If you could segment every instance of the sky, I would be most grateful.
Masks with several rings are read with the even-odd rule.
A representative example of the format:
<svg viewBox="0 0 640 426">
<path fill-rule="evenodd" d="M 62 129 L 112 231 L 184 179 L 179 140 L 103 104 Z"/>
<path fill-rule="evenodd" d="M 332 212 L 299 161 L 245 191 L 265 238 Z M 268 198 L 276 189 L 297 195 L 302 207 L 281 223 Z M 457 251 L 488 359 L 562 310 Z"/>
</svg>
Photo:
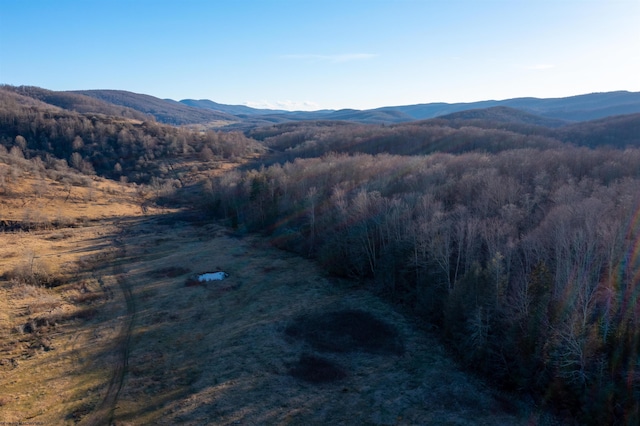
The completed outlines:
<svg viewBox="0 0 640 426">
<path fill-rule="evenodd" d="M 640 91 L 640 0 L 193 0 L 0 0 L 0 84 L 37 86 L 52 90 L 117 89 L 172 99 L 209 99 L 219 103 L 286 110 L 359 109 L 437 102 L 463 102 L 520 97 L 548 98 L 617 90 Z"/>
</svg>

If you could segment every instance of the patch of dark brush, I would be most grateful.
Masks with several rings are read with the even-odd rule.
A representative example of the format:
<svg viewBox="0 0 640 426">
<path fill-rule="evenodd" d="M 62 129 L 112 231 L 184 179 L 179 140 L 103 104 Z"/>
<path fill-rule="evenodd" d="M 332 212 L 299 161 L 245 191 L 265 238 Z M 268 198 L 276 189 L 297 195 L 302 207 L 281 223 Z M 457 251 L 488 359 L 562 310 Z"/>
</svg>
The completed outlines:
<svg viewBox="0 0 640 426">
<path fill-rule="evenodd" d="M 74 423 L 78 423 L 86 416 L 93 412 L 94 408 L 94 404 L 85 404 L 70 413 L 66 416 L 66 420 L 74 421 Z"/>
<path fill-rule="evenodd" d="M 191 277 L 190 277 L 186 279 L 185 283 L 185 287 L 195 287 L 200 286 L 204 287 L 206 283 L 207 282 L 201 281 L 198 280 L 198 279 Z"/>
<path fill-rule="evenodd" d="M 173 278 L 177 277 L 186 274 L 192 271 L 188 268 L 172 266 L 173 267 L 167 267 L 154 270 L 149 273 L 152 278 L 166 278 L 164 277 Z"/>
<path fill-rule="evenodd" d="M 187 210 L 171 214 L 166 214 L 156 220 L 156 224 L 163 226 L 174 226 L 180 223 L 180 222 L 189 224 L 195 226 L 203 226 L 209 224 L 211 221 L 209 217 L 204 212 L 196 210 Z"/>
<path fill-rule="evenodd" d="M 340 366 L 324 358 L 309 354 L 302 354 L 296 364 L 290 368 L 289 372 L 291 376 L 312 383 L 326 383 L 336 381 L 344 378 L 348 375 Z"/>
<path fill-rule="evenodd" d="M 317 350 L 327 352 L 352 352 L 359 351 L 380 354 L 392 354 L 399 355 L 404 353 L 404 344 L 398 330 L 391 325 L 377 318 L 371 313 L 356 309 L 345 310 L 307 314 L 296 317 L 285 329 L 285 333 L 289 336 L 303 340 Z"/>
</svg>

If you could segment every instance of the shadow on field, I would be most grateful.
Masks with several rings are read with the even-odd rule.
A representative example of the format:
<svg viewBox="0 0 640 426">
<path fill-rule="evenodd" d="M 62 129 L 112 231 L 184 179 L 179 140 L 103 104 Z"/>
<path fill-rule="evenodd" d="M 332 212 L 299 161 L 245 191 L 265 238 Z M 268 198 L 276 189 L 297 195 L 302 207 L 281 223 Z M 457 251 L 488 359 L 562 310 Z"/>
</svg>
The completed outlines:
<svg viewBox="0 0 640 426">
<path fill-rule="evenodd" d="M 361 351 L 371 353 L 400 355 L 404 354 L 404 346 L 397 330 L 392 326 L 380 320 L 370 313 L 362 310 L 351 309 L 331 312 L 320 312 L 312 314 L 305 314 L 295 318 L 285 331 L 287 335 L 304 340 L 316 350 L 327 352 L 344 352 Z"/>
<path fill-rule="evenodd" d="M 89 320 L 84 327 L 101 338 L 81 349 L 83 360 L 72 375 L 91 378 L 96 369 L 109 370 L 111 377 L 88 396 L 87 387 L 78 390 L 66 420 L 83 424 L 325 424 L 428 424 L 434 420 L 483 419 L 485 424 L 516 424 L 510 419 L 495 417 L 499 406 L 446 361 L 438 351 L 422 339 L 408 333 L 399 317 L 369 294 L 334 285 L 308 262 L 268 247 L 260 240 L 249 235 L 240 239 L 225 227 L 205 222 L 195 215 L 181 214 L 120 220 L 121 233 L 111 236 L 117 255 L 89 265 L 96 277 L 115 292 L 114 302 Z M 189 274 L 219 269 L 230 272 L 229 279 L 197 286 L 185 286 Z M 118 320 L 118 334 L 108 335 Z"/>
<path fill-rule="evenodd" d="M 331 382 L 345 378 L 347 375 L 346 371 L 335 363 L 327 359 L 311 354 L 302 354 L 296 363 L 289 371 L 292 376 L 312 383 L 320 383 Z"/>
</svg>

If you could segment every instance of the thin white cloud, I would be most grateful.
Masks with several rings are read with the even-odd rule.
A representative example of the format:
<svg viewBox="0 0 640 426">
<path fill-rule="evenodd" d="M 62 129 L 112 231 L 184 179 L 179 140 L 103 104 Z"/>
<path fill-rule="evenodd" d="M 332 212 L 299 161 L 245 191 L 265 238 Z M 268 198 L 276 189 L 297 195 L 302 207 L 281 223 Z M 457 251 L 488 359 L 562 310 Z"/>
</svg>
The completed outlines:
<svg viewBox="0 0 640 426">
<path fill-rule="evenodd" d="M 289 59 L 299 59 L 313 61 L 319 61 L 335 63 L 340 63 L 364 60 L 372 59 L 378 56 L 377 54 L 363 53 L 349 53 L 345 54 L 334 54 L 330 55 L 314 54 L 297 54 L 283 55 L 282 58 Z"/>
<path fill-rule="evenodd" d="M 312 101 L 296 101 L 288 100 L 274 101 L 263 100 L 259 101 L 248 101 L 244 102 L 244 105 L 252 108 L 265 109 L 295 111 L 316 111 L 321 109 L 320 105 Z"/>
<path fill-rule="evenodd" d="M 552 64 L 534 64 L 532 65 L 526 65 L 522 67 L 527 70 L 539 71 L 548 70 L 556 67 Z"/>
</svg>

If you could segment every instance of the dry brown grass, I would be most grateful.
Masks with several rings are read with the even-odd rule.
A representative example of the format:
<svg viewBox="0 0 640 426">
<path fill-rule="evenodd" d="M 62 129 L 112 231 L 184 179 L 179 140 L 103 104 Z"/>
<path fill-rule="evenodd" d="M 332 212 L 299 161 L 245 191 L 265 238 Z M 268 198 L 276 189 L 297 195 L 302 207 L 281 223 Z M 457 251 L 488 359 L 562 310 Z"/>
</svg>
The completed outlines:
<svg viewBox="0 0 640 426">
<path fill-rule="evenodd" d="M 98 189 L 91 203 L 78 200 L 74 208 L 65 208 L 66 201 L 53 197 L 50 202 L 66 216 L 75 220 L 86 216 L 83 227 L 0 234 L 0 277 L 26 261 L 37 261 L 62 283 L 52 289 L 11 279 L 0 280 L 0 420 L 6 422 L 41 422 L 45 424 L 102 424 L 110 421 L 118 425 L 161 424 L 345 424 L 484 424 L 489 425 L 542 423 L 542 417 L 526 404 L 505 404 L 482 383 L 458 369 L 437 341 L 416 328 L 408 319 L 368 292 L 325 275 L 313 263 L 276 250 L 256 236 L 239 238 L 218 225 L 193 226 L 184 221 L 172 223 L 170 211 L 142 216 L 132 188 L 116 195 Z M 315 318 L 325 312 L 365 312 L 389 325 L 402 340 L 402 351 L 374 351 L 320 352 L 311 344 L 284 332 L 299 318 Z M 231 274 L 227 280 L 194 287 L 184 286 L 189 274 L 221 269 Z M 331 381 L 301 379 L 299 373 L 308 368 L 312 377 L 324 373 L 335 376 Z M 10 213 L 19 217 L 18 205 Z"/>
<path fill-rule="evenodd" d="M 111 326 L 103 332 L 99 332 L 109 314 L 118 314 L 117 295 L 107 284 L 102 288 L 95 279 L 97 265 L 90 263 L 97 258 L 106 259 L 113 251 L 112 236 L 118 229 L 117 222 L 141 215 L 140 202 L 133 188 L 98 179 L 91 180 L 91 201 L 86 197 L 89 187 L 68 185 L 43 178 L 35 178 L 24 170 L 20 178 L 11 183 L 10 188 L 0 195 L 0 219 L 22 223 L 26 220 L 35 220 L 40 224 L 28 231 L 0 232 L 0 386 L 2 397 L 0 420 L 6 422 L 40 421 L 49 424 L 69 424 L 69 414 L 87 398 L 77 396 L 103 387 L 110 374 L 110 369 L 99 356 L 92 361 L 91 354 L 103 351 L 109 337 L 117 334 L 120 321 L 115 317 L 107 321 Z M 80 365 L 88 360 L 94 368 L 78 373 Z"/>
</svg>

